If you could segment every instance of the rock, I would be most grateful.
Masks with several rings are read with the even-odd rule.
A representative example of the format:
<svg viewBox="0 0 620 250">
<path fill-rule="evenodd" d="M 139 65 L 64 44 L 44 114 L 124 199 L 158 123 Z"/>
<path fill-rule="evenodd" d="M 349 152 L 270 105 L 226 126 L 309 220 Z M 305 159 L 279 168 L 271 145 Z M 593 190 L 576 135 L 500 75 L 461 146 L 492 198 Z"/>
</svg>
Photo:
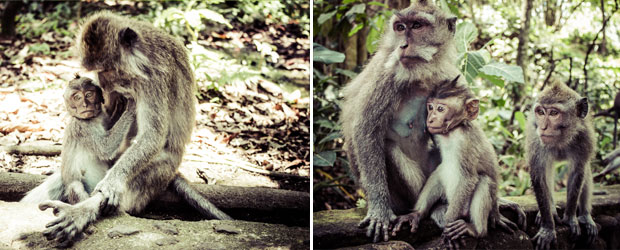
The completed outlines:
<svg viewBox="0 0 620 250">
<path fill-rule="evenodd" d="M 356 249 L 365 250 L 414 250 L 414 249 L 411 245 L 406 242 L 402 241 L 388 241 L 390 242 L 385 242 L 370 244 L 366 244 L 358 246 L 352 247 L 338 248 L 341 250 L 352 250 Z"/>
<path fill-rule="evenodd" d="M 219 233 L 235 234 L 239 234 L 240 232 L 238 229 L 231 225 L 221 224 L 219 224 L 214 226 L 215 231 Z"/>
<path fill-rule="evenodd" d="M 127 226 L 123 225 L 119 225 L 114 227 L 108 231 L 108 237 L 113 238 L 115 238 L 123 236 L 127 236 L 136 234 L 140 232 L 140 230 L 134 227 Z"/>
<path fill-rule="evenodd" d="M 171 220 L 163 221 L 134 217 L 126 214 L 121 214 L 113 217 L 105 217 L 93 224 L 93 232 L 74 244 L 70 249 L 91 249 L 95 250 L 124 249 L 172 248 L 177 249 L 262 249 L 266 248 L 299 249 L 309 249 L 309 237 L 310 233 L 308 228 L 237 220 L 233 221 L 220 221 L 214 220 L 192 221 Z M 46 224 L 55 219 L 50 209 L 46 211 L 40 211 L 36 204 L 28 204 L 0 201 L 0 248 L 39 249 L 47 249 L 56 247 L 55 243 L 45 239 L 41 232 L 45 229 Z M 227 228 L 238 233 L 234 234 L 216 232 L 213 228 Z M 178 230 L 176 235 L 168 234 L 173 232 L 173 227 Z"/>
<path fill-rule="evenodd" d="M 154 225 L 156 229 L 158 229 L 163 232 L 170 235 L 178 235 L 178 229 L 173 225 L 167 222 L 155 222 Z"/>
</svg>

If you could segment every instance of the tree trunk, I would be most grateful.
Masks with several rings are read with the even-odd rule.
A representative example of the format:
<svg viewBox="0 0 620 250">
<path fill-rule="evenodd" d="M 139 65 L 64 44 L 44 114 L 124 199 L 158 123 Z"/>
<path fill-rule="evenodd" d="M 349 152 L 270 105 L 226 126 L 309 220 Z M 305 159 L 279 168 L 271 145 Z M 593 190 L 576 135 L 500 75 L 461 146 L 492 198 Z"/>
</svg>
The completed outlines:
<svg viewBox="0 0 620 250">
<path fill-rule="evenodd" d="M 531 13 L 533 6 L 533 0 L 525 0 L 524 2 L 522 19 L 521 27 L 518 38 L 519 39 L 518 43 L 517 54 L 516 60 L 518 65 L 522 68 L 524 76 L 524 84 L 529 82 L 528 76 L 527 63 L 528 63 L 527 56 L 527 49 L 529 41 L 529 35 L 530 25 Z"/>
<path fill-rule="evenodd" d="M 7 1 L 5 9 L 3 12 L 1 23 L 1 28 L 2 30 L 0 36 L 7 38 L 12 38 L 16 35 L 15 24 L 15 18 L 18 12 L 23 5 L 23 1 Z"/>
<path fill-rule="evenodd" d="M 602 31 L 602 37 L 601 42 L 599 47 L 599 51 L 598 51 L 600 55 L 605 56 L 607 55 L 606 42 L 606 26 L 607 25 L 603 24 Z M 600 0 L 600 6 L 602 18 L 602 20 L 605 20 L 606 16 L 605 15 L 605 7 L 604 0 Z"/>
</svg>

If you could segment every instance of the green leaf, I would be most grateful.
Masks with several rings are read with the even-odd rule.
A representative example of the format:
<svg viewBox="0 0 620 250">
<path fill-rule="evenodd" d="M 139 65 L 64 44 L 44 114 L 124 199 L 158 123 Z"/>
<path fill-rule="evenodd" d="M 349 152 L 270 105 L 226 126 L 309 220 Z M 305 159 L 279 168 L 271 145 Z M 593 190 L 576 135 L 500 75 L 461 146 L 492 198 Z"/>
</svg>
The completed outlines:
<svg viewBox="0 0 620 250">
<path fill-rule="evenodd" d="M 364 3 L 360 3 L 355 5 L 349 10 L 345 13 L 345 17 L 349 19 L 349 22 L 352 22 L 357 14 L 364 14 L 366 5 Z"/>
<path fill-rule="evenodd" d="M 218 23 L 225 24 L 227 27 L 232 28 L 232 26 L 226 18 L 222 15 L 214 11 L 207 9 L 200 9 L 198 10 L 192 10 L 192 12 L 198 12 L 202 18 L 204 18 L 210 21 L 216 22 Z"/>
<path fill-rule="evenodd" d="M 321 167 L 332 166 L 336 160 L 337 156 L 335 151 L 322 151 L 324 152 L 315 153 L 313 156 L 313 165 Z"/>
<path fill-rule="evenodd" d="M 521 130 L 521 131 L 525 131 L 526 124 L 526 120 L 525 116 L 522 111 L 517 111 L 515 114 L 515 118 L 518 122 L 520 126 Z"/>
<path fill-rule="evenodd" d="M 389 8 L 389 6 L 383 3 L 375 1 L 371 1 L 373 2 L 369 2 L 368 5 L 373 5 L 380 6 L 385 8 Z"/>
<path fill-rule="evenodd" d="M 364 27 L 364 24 L 362 23 L 358 23 L 360 24 L 356 24 L 351 30 L 348 34 L 349 37 L 353 36 L 356 33 Z"/>
<path fill-rule="evenodd" d="M 346 76 L 350 78 L 351 79 L 355 78 L 355 77 L 359 74 L 355 72 L 350 70 L 340 69 L 341 68 L 337 68 L 333 71 L 336 73 L 338 73 Z"/>
<path fill-rule="evenodd" d="M 321 14 L 318 18 L 317 21 L 320 26 L 322 24 L 331 18 L 336 14 L 337 10 L 333 10 L 333 11 Z"/>
<path fill-rule="evenodd" d="M 479 70 L 485 73 L 485 74 L 492 75 L 504 78 L 507 81 L 520 83 L 524 83 L 523 73 L 521 67 L 513 65 L 508 65 L 503 63 L 497 62 L 493 62 L 486 65 Z"/>
<path fill-rule="evenodd" d="M 321 62 L 326 64 L 337 63 L 342 63 L 345 59 L 345 54 L 336 51 L 330 50 L 319 44 L 315 43 L 313 45 L 313 54 L 314 52 L 313 58 L 314 62 Z"/>
<path fill-rule="evenodd" d="M 375 15 L 370 21 L 370 27 L 368 35 L 366 41 L 366 47 L 368 52 L 372 54 L 376 51 L 377 47 L 385 26 L 386 15 Z M 385 14 L 391 14 L 391 12 L 387 13 Z"/>
<path fill-rule="evenodd" d="M 505 82 L 500 77 L 491 75 L 484 74 L 483 72 L 479 72 L 478 75 L 483 78 L 487 80 L 497 86 L 501 88 L 502 88 L 505 86 Z"/>
<path fill-rule="evenodd" d="M 457 25 L 455 36 L 455 40 L 458 53 L 466 52 L 469 47 L 469 45 L 478 35 L 478 31 L 474 24 L 467 22 L 462 22 Z"/>
<path fill-rule="evenodd" d="M 336 139 L 341 137 L 341 133 L 339 132 L 332 132 L 320 140 L 318 144 L 320 145 L 321 144 L 332 141 Z"/>
<path fill-rule="evenodd" d="M 483 55 L 481 51 L 475 51 L 473 52 L 466 52 L 464 56 L 464 62 L 462 68 L 462 72 L 465 76 L 469 84 L 473 83 L 474 79 L 478 75 L 479 71 L 486 63 Z"/>
</svg>

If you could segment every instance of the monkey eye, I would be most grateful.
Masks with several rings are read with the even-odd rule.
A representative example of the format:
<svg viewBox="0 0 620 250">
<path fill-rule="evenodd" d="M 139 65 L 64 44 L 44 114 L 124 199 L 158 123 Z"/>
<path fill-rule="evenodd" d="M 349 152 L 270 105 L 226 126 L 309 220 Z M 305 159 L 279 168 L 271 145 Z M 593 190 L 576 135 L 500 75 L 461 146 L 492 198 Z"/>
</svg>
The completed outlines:
<svg viewBox="0 0 620 250">
<path fill-rule="evenodd" d="M 422 27 L 423 25 L 421 22 L 415 21 L 411 26 L 412 29 L 418 29 Z"/>
<path fill-rule="evenodd" d="M 541 109 L 537 109 L 536 112 L 538 115 L 544 115 L 545 114 L 543 110 Z"/>
<path fill-rule="evenodd" d="M 91 92 L 87 92 L 85 96 L 87 97 L 85 98 L 89 98 L 93 96 L 93 93 Z"/>
<path fill-rule="evenodd" d="M 405 30 L 406 28 L 406 26 L 402 23 L 396 23 L 395 26 L 395 30 L 400 32 Z"/>
<path fill-rule="evenodd" d="M 560 113 L 556 110 L 551 110 L 549 113 L 550 116 L 555 116 L 559 114 Z"/>
<path fill-rule="evenodd" d="M 73 100 L 78 101 L 82 100 L 81 99 L 81 96 L 79 95 L 74 95 L 73 98 Z"/>
<path fill-rule="evenodd" d="M 433 105 L 432 104 L 428 104 L 428 110 L 431 111 L 433 110 Z"/>
<path fill-rule="evenodd" d="M 444 111 L 444 107 L 442 106 L 438 106 L 437 109 L 438 112 L 443 112 Z"/>
</svg>

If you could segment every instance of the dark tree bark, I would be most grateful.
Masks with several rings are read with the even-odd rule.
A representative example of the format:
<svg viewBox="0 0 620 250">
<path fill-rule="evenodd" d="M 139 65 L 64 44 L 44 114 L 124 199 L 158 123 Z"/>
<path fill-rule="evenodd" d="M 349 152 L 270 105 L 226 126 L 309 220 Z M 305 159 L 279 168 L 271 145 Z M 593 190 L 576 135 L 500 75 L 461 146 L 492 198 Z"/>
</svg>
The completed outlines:
<svg viewBox="0 0 620 250">
<path fill-rule="evenodd" d="M 15 18 L 18 12 L 23 5 L 23 1 L 8 1 L 4 10 L 2 14 L 1 27 L 2 30 L 0 36 L 4 38 L 12 38 L 16 35 L 15 24 Z"/>
</svg>

